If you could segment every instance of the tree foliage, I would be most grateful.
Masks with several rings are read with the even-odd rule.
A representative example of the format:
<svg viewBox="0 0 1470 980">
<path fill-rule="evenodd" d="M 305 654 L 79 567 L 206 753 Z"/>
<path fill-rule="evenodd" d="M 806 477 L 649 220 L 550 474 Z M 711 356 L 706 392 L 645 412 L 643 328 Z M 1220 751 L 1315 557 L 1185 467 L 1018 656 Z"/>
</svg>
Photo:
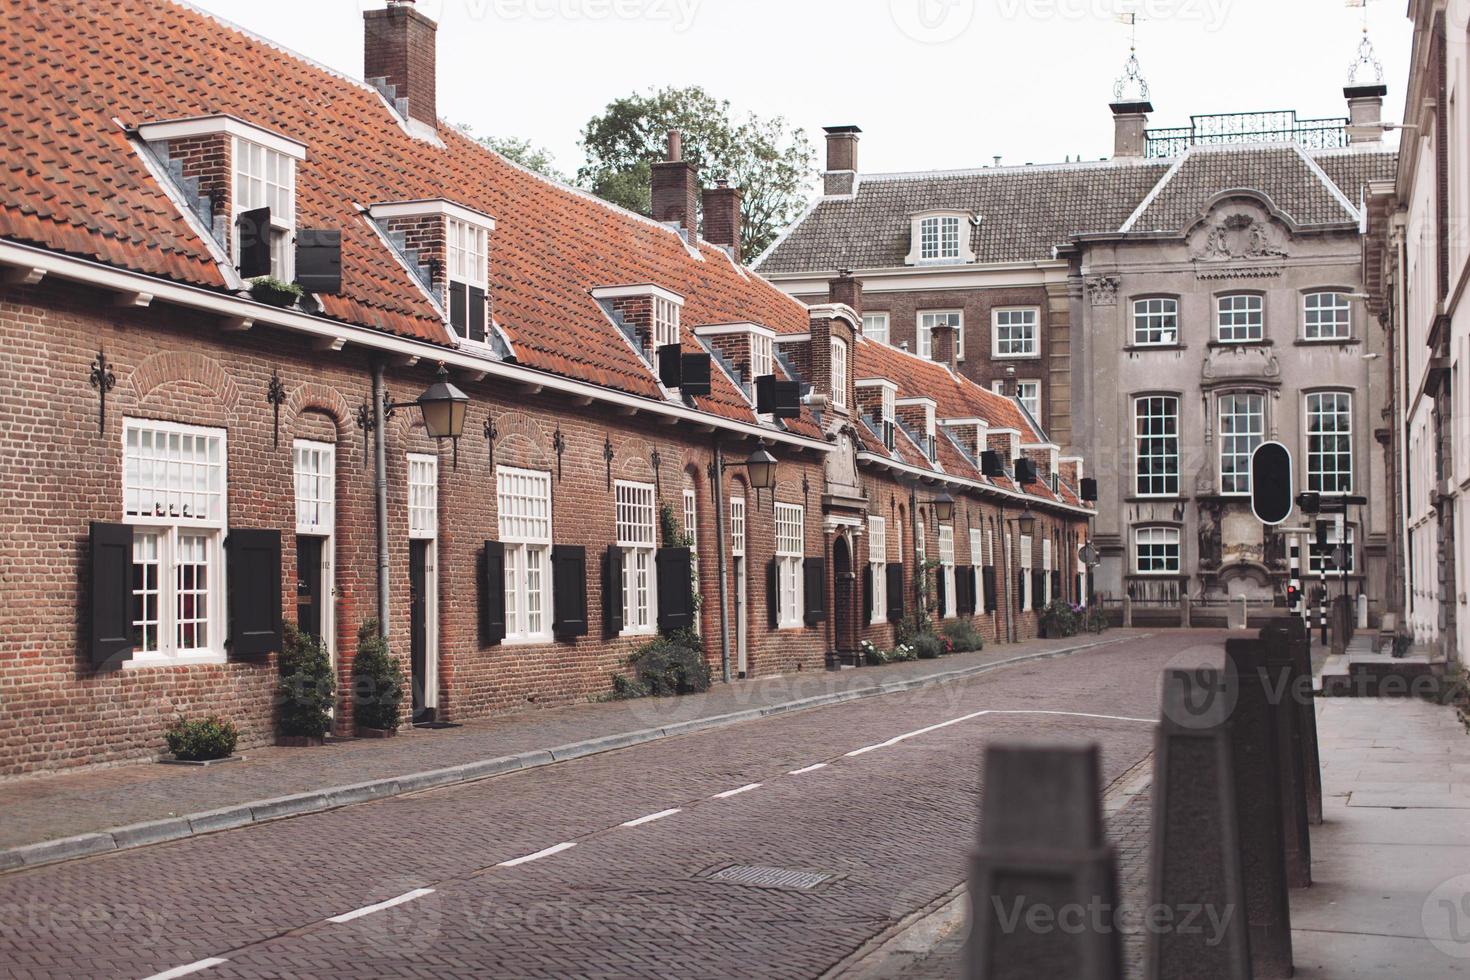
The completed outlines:
<svg viewBox="0 0 1470 980">
<path fill-rule="evenodd" d="M 557 167 L 554 156 L 549 150 L 528 140 L 519 138 L 490 136 L 478 137 L 473 134 L 468 126 L 461 126 L 462 130 L 473 139 L 509 160 L 545 177 L 564 183 L 570 183 L 568 176 Z"/>
<path fill-rule="evenodd" d="M 602 198 L 645 215 L 651 213 L 651 165 L 665 158 L 668 131 L 681 131 L 685 158 L 695 163 L 706 183 L 722 177 L 742 191 L 743 253 L 750 258 L 765 250 L 785 226 L 796 218 L 804 204 L 816 164 L 816 153 L 803 130 L 791 127 L 783 117 L 736 116 L 728 101 L 717 99 L 699 87 L 666 88 L 616 99 L 585 125 L 581 143 L 588 159 L 578 173 L 578 182 Z"/>
</svg>

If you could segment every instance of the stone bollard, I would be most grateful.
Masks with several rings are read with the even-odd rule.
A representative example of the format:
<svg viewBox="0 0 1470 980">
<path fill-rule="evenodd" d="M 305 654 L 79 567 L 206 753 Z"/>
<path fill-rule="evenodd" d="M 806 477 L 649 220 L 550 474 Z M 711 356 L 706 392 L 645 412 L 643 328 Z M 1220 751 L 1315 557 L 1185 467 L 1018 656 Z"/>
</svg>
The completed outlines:
<svg viewBox="0 0 1470 980">
<path fill-rule="evenodd" d="M 1192 628 L 1192 603 L 1190 597 L 1186 595 L 1181 595 L 1180 604 L 1180 610 L 1181 628 Z"/>
<path fill-rule="evenodd" d="M 1289 906 L 1282 835 L 1279 765 L 1275 721 L 1260 669 L 1265 666 L 1265 651 L 1260 640 L 1227 640 L 1226 681 L 1237 691 L 1230 727 L 1249 933 L 1254 977 L 1264 980 L 1291 977 L 1293 972 Z"/>
<path fill-rule="evenodd" d="M 992 743 L 986 750 L 979 844 L 970 864 L 972 923 L 966 951 L 966 975 L 970 980 L 1031 980 L 1045 976 L 1081 980 L 1118 980 L 1122 977 L 1115 856 L 1103 837 L 1099 750 L 1095 743 Z"/>
<path fill-rule="evenodd" d="M 1283 620 L 1288 635 L 1289 649 L 1293 664 L 1294 681 L 1302 695 L 1297 701 L 1303 758 L 1303 771 L 1309 824 L 1315 826 L 1323 824 L 1322 784 L 1315 695 L 1312 685 L 1313 671 L 1311 661 L 1311 634 L 1304 621 L 1294 616 Z"/>
<path fill-rule="evenodd" d="M 1299 705 L 1303 695 L 1292 657 L 1290 634 L 1285 623 L 1272 623 L 1260 631 L 1266 655 L 1264 683 L 1269 696 L 1269 706 L 1275 721 L 1284 851 L 1288 886 L 1292 888 L 1308 887 L 1312 884 L 1308 809 L 1305 768 L 1305 750 L 1302 737 Z M 1310 696 L 1310 682 L 1308 678 L 1306 694 Z"/>
<path fill-rule="evenodd" d="M 1247 630 L 1248 618 L 1248 608 L 1245 597 L 1241 596 L 1239 602 L 1232 600 L 1227 600 L 1226 604 L 1227 614 L 1227 629 L 1234 631 Z"/>
<path fill-rule="evenodd" d="M 1251 963 L 1230 734 L 1231 690 L 1221 669 L 1170 669 L 1164 675 L 1161 719 L 1156 735 L 1151 866 L 1151 907 L 1170 910 L 1174 927 L 1149 930 L 1147 980 L 1251 980 Z M 1189 928 L 1183 924 L 1184 909 L 1196 914 Z"/>
<path fill-rule="evenodd" d="M 1122 628 L 1131 628 L 1133 624 L 1132 617 L 1132 601 L 1130 596 L 1124 596 L 1122 600 Z"/>
</svg>

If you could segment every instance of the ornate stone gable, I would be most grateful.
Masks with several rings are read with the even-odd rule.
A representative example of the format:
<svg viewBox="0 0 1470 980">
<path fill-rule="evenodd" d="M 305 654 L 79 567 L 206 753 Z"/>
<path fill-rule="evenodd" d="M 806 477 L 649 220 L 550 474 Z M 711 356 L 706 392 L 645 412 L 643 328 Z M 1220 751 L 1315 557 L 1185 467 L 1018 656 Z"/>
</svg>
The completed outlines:
<svg viewBox="0 0 1470 980">
<path fill-rule="evenodd" d="M 1280 274 L 1283 259 L 1288 255 L 1289 231 L 1280 221 L 1270 216 L 1263 206 L 1252 201 L 1233 199 L 1217 204 L 1188 237 L 1188 252 L 1200 279 L 1235 278 L 1256 278 Z"/>
</svg>

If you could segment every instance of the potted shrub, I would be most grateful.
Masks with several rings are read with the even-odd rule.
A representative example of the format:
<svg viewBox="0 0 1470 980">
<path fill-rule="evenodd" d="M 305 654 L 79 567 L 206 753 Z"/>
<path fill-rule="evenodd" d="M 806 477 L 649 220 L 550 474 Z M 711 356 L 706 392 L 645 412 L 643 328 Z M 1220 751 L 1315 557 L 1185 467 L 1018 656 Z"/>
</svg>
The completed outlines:
<svg viewBox="0 0 1470 980">
<path fill-rule="evenodd" d="M 1062 599 L 1055 599 L 1041 611 L 1040 625 L 1041 635 L 1045 638 L 1062 638 L 1076 636 L 1081 622 L 1081 609 Z"/>
<path fill-rule="evenodd" d="M 960 620 L 944 626 L 944 635 L 950 642 L 952 646 L 952 652 L 959 653 L 981 651 L 984 647 L 984 640 L 969 620 Z"/>
<path fill-rule="evenodd" d="M 256 301 L 277 307 L 286 308 L 296 305 L 305 295 L 304 289 L 294 283 L 288 283 L 270 276 L 265 276 L 250 280 L 250 294 Z"/>
<path fill-rule="evenodd" d="M 227 720 L 211 715 L 201 719 L 189 720 L 182 716 L 164 733 L 168 747 L 178 762 L 200 764 L 232 758 L 238 739 L 238 734 L 234 725 Z"/>
<path fill-rule="evenodd" d="M 613 679 L 615 698 L 624 699 L 648 696 L 667 697 L 708 691 L 711 685 L 711 671 L 702 651 L 681 632 L 678 636 L 661 636 L 642 646 L 628 658 L 627 663 L 633 672 L 633 678 L 616 674 Z"/>
<path fill-rule="evenodd" d="M 352 666 L 352 693 L 356 731 L 359 737 L 376 738 L 391 737 L 397 733 L 403 696 L 403 675 L 400 661 L 391 655 L 387 642 L 380 634 L 378 623 L 374 618 L 363 623 L 359 631 L 357 653 Z"/>
<path fill-rule="evenodd" d="M 277 744 L 298 747 L 321 746 L 331 727 L 331 709 L 334 703 L 335 681 L 329 655 L 320 639 L 313 634 L 303 633 L 293 624 L 287 622 L 280 662 L 281 677 L 278 688 L 279 714 Z"/>
</svg>

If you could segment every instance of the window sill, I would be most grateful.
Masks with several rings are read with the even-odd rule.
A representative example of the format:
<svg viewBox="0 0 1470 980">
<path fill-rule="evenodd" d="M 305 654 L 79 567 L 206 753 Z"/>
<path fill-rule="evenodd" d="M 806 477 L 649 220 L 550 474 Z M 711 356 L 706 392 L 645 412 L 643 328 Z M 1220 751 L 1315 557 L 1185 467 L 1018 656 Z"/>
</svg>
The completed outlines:
<svg viewBox="0 0 1470 980">
<path fill-rule="evenodd" d="M 1129 353 L 1140 352 L 1163 351 L 1181 351 L 1189 349 L 1187 344 L 1133 344 L 1124 346 L 1123 351 Z"/>
<path fill-rule="evenodd" d="M 625 629 L 618 635 L 621 637 L 647 637 L 656 636 L 657 632 L 656 628 L 641 628 L 637 629 Z"/>
<path fill-rule="evenodd" d="M 992 354 L 992 360 L 1004 360 L 1008 361 L 1029 360 L 1034 360 L 1039 361 L 1042 359 L 1040 353 L 1014 354 L 998 354 Z"/>
<path fill-rule="evenodd" d="M 1271 347 L 1275 346 L 1274 340 L 1267 338 L 1261 340 L 1227 341 L 1214 340 L 1207 342 L 1207 347 L 1212 349 L 1221 348 L 1240 348 Z"/>
<path fill-rule="evenodd" d="M 122 669 L 126 670 L 211 665 L 223 665 L 228 663 L 228 657 L 224 653 L 206 652 L 196 652 L 187 654 L 171 655 L 154 653 L 134 654 L 132 658 L 124 662 Z"/>
<path fill-rule="evenodd" d="M 556 639 L 550 634 L 543 636 L 517 637 L 505 637 L 499 644 L 504 647 L 523 647 L 541 645 L 551 645 Z"/>
<path fill-rule="evenodd" d="M 1123 499 L 1125 503 L 1153 503 L 1186 502 L 1189 498 L 1181 494 L 1165 495 L 1130 496 Z"/>
<path fill-rule="evenodd" d="M 1299 338 L 1293 341 L 1293 346 L 1304 347 L 1344 347 L 1357 346 L 1362 343 L 1361 338 L 1323 339 L 1315 339 Z"/>
</svg>

